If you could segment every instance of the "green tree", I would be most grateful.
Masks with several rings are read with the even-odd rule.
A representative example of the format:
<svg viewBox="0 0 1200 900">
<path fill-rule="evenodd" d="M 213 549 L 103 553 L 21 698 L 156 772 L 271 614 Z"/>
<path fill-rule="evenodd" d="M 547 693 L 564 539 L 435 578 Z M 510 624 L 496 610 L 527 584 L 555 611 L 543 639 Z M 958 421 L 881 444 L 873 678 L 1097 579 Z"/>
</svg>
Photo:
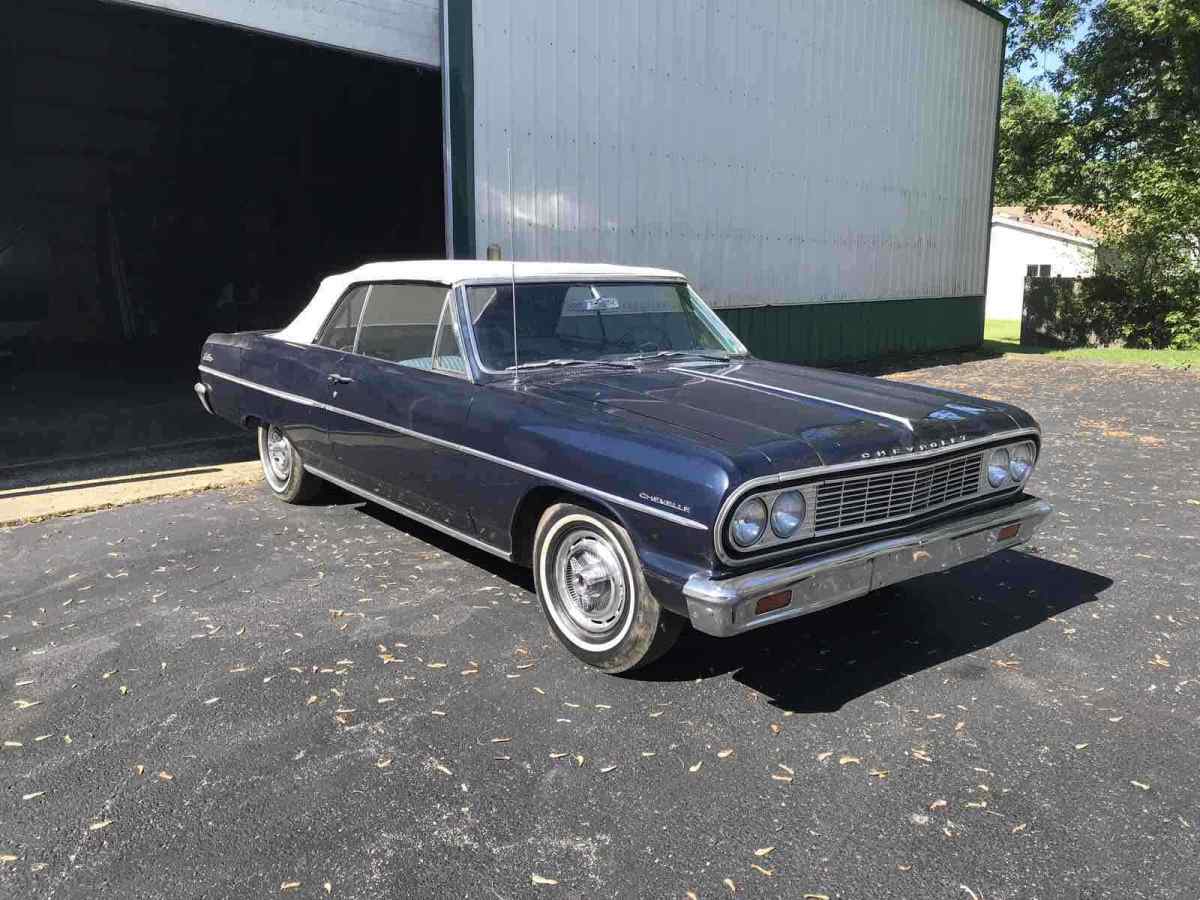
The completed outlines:
<svg viewBox="0 0 1200 900">
<path fill-rule="evenodd" d="M 1200 5 L 1194 0 L 1104 0 L 1092 12 L 1090 28 L 1076 47 L 1065 54 L 1062 66 L 1052 80 L 1067 110 L 1067 125 L 1063 139 L 1057 142 L 1052 170 L 1058 193 L 1068 194 L 1089 209 L 1108 235 L 1109 251 L 1101 258 L 1105 269 L 1128 285 L 1131 301 L 1130 340 L 1139 343 L 1180 345 L 1200 340 Z"/>
<path fill-rule="evenodd" d="M 1021 205 L 1032 206 L 1073 201 L 1074 197 L 1062 197 L 1059 192 L 1069 180 L 1056 172 L 1062 144 L 1069 140 L 1066 106 L 1056 94 L 1039 86 L 1025 83 L 1015 75 L 1008 75 L 1003 86 L 996 178 L 995 201 L 998 205 Z"/>
<path fill-rule="evenodd" d="M 1090 0 L 985 0 L 986 5 L 1006 16 L 1010 21 L 1007 36 L 1006 69 L 1015 72 L 1036 61 L 1040 54 L 1058 51 L 1069 45 L 1090 4 Z"/>
<path fill-rule="evenodd" d="M 997 201 L 1036 207 L 1052 203 L 1070 203 L 1100 227 L 1107 237 L 1099 259 L 1106 284 L 1120 286 L 1125 299 L 1110 306 L 1123 318 L 1123 335 L 1131 344 L 1200 346 L 1200 0 L 990 0 L 990 4 L 1012 19 L 1008 37 L 1007 77 L 1002 98 L 1000 152 L 997 161 Z M 1027 84 L 1016 76 L 1041 52 L 1054 52 L 1062 65 Z"/>
</svg>

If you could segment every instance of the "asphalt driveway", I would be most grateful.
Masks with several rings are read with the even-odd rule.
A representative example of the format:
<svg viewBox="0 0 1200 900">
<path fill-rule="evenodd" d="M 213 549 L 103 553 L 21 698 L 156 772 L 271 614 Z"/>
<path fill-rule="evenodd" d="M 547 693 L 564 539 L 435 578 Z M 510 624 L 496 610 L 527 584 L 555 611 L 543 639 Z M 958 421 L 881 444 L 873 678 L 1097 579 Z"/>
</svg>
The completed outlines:
<svg viewBox="0 0 1200 900">
<path fill-rule="evenodd" d="M 1037 545 L 908 584 L 772 629 L 724 642 L 690 633 L 664 662 L 626 679 L 599 675 L 579 665 L 549 637 L 526 574 L 377 508 L 342 496 L 323 506 L 284 507 L 254 486 L 154 502 L 0 532 L 0 895 L 8 897 L 675 897 L 1196 898 L 1200 886 L 1200 377 L 1034 358 L 985 361 L 894 375 L 1002 398 L 1027 407 L 1043 422 L 1047 450 L 1032 489 L 1059 509 Z"/>
</svg>

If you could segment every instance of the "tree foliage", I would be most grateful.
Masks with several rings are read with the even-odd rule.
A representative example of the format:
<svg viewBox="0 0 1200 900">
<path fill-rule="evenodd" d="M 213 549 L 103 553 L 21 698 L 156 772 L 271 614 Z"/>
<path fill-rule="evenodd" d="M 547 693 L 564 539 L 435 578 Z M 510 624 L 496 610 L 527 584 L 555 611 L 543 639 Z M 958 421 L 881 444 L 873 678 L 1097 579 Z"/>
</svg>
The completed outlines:
<svg viewBox="0 0 1200 900">
<path fill-rule="evenodd" d="M 1055 202 L 1074 203 L 1105 232 L 1108 248 L 1101 256 L 1103 274 L 1127 286 L 1130 318 L 1125 338 L 1134 343 L 1160 345 L 1200 340 L 1200 3 L 1195 0 L 1092 0 L 1082 5 L 1061 0 L 1011 0 L 997 4 L 1016 16 L 1008 48 L 1016 57 L 1039 41 L 1060 41 L 1061 67 L 1045 79 L 1052 91 L 1009 77 L 1003 94 L 997 196 L 1005 202 L 1039 206 Z M 1072 13 L 1069 7 L 1086 16 L 1087 27 L 1079 41 L 1071 47 L 1062 30 Z"/>
<path fill-rule="evenodd" d="M 1061 154 L 1059 144 L 1067 138 L 1065 106 L 1057 95 L 1037 85 L 1026 83 L 1014 75 L 1008 75 L 1003 86 L 995 191 L 995 202 L 999 205 L 1046 205 L 1061 201 L 1058 192 L 1061 180 L 1053 168 Z"/>
<path fill-rule="evenodd" d="M 1036 64 L 1041 54 L 1057 51 L 1069 44 L 1088 6 L 1088 0 L 985 0 L 986 5 L 1006 16 L 1010 22 L 1007 35 L 1006 68 L 1012 73 L 1032 64 Z"/>
</svg>

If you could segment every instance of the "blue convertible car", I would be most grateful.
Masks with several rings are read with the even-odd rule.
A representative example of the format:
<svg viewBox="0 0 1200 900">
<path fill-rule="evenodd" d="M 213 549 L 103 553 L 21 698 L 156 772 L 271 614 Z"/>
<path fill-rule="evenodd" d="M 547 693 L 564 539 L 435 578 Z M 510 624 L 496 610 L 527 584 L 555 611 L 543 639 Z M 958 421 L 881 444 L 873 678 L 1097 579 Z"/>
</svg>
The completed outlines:
<svg viewBox="0 0 1200 900">
<path fill-rule="evenodd" d="M 212 335 L 204 345 L 197 393 L 206 410 L 256 431 L 266 484 L 281 500 L 300 503 L 327 481 L 504 558 L 532 567 L 539 598 L 553 632 L 577 657 L 607 672 L 626 672 L 669 649 L 686 620 L 705 633 L 724 637 L 812 612 L 899 581 L 966 562 L 1027 541 L 1051 507 L 1024 492 L 1040 451 L 1040 429 L 1027 413 L 1010 405 L 934 389 L 756 360 L 677 272 L 601 265 L 434 261 L 372 264 L 325 279 L 307 307 L 281 331 Z"/>
</svg>

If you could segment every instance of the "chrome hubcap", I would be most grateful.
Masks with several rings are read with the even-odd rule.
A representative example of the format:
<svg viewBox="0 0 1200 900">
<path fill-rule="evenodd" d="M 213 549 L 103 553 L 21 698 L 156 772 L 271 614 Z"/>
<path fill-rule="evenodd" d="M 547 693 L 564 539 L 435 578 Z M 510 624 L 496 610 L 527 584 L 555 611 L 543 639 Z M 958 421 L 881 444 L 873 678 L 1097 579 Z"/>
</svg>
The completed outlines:
<svg viewBox="0 0 1200 900">
<path fill-rule="evenodd" d="M 581 638 L 593 640 L 611 630 L 619 621 L 628 601 L 628 587 L 620 558 L 606 537 L 589 528 L 580 528 L 572 531 L 563 538 L 554 555 L 553 569 L 559 605 L 569 623 Z"/>
<path fill-rule="evenodd" d="M 271 474 L 279 483 L 286 483 L 290 477 L 294 461 L 294 456 L 291 444 L 283 433 L 275 426 L 271 426 L 268 431 L 267 438 L 267 461 Z"/>
</svg>

